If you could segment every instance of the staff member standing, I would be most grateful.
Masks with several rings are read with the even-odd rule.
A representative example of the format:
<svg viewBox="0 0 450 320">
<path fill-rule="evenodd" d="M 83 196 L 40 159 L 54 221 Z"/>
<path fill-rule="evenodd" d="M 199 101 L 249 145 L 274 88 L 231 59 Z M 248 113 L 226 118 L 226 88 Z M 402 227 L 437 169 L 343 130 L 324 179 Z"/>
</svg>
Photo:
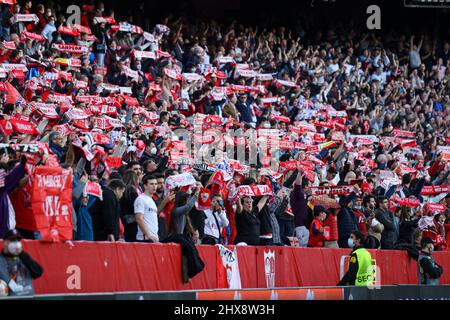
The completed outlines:
<svg viewBox="0 0 450 320">
<path fill-rule="evenodd" d="M 338 286 L 356 285 L 357 286 L 369 286 L 374 284 L 374 280 L 371 255 L 363 246 L 365 239 L 364 235 L 359 231 L 352 232 L 348 241 L 348 246 L 354 250 L 351 252 L 350 259 L 349 268 L 347 272 L 341 280 L 337 285 Z"/>
<path fill-rule="evenodd" d="M 419 255 L 418 260 L 418 274 L 419 284 L 426 285 L 439 285 L 439 279 L 443 272 L 442 267 L 435 262 L 431 254 L 434 248 L 432 239 L 427 237 L 423 237 L 421 241 L 421 245 L 422 249 Z"/>
</svg>

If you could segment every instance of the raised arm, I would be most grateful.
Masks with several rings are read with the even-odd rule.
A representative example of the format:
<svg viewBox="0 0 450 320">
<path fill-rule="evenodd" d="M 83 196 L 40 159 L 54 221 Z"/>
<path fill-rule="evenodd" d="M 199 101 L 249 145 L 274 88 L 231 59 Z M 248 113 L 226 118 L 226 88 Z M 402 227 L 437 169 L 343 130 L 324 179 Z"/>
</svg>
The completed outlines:
<svg viewBox="0 0 450 320">
<path fill-rule="evenodd" d="M 267 202 L 269 198 L 269 196 L 265 195 L 267 196 L 263 196 L 258 203 L 257 208 L 258 206 L 258 212 L 259 212 L 263 209 Z"/>
</svg>

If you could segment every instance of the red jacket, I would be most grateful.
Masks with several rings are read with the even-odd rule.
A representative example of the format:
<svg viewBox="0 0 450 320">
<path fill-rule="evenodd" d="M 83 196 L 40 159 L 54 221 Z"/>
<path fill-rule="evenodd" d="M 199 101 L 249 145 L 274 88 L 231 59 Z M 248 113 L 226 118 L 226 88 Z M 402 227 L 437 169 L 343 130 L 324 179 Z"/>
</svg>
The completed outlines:
<svg viewBox="0 0 450 320">
<path fill-rule="evenodd" d="M 444 250 L 446 249 L 446 238 L 445 236 L 444 240 L 440 234 L 440 229 L 439 225 L 435 222 L 435 227 L 433 228 L 422 231 L 422 238 L 428 237 L 433 240 L 434 245 L 437 249 Z"/>
<path fill-rule="evenodd" d="M 446 224 L 444 225 L 445 229 L 446 237 L 445 236 L 446 248 L 448 250 L 450 250 L 450 224 Z"/>
<path fill-rule="evenodd" d="M 308 247 L 323 247 L 325 238 L 324 239 L 323 231 L 321 234 L 319 231 L 323 226 L 323 222 L 316 218 L 314 218 L 310 228 L 310 232 L 308 244 Z M 317 233 L 316 235 L 314 232 L 315 230 Z"/>
<path fill-rule="evenodd" d="M 323 226 L 328 226 L 330 229 L 330 237 L 328 241 L 337 241 L 339 237 L 338 234 L 337 214 L 336 213 L 334 209 L 329 209 L 332 210 L 333 210 L 334 213 L 332 214 L 328 214 L 326 218 L 323 222 Z"/>
</svg>

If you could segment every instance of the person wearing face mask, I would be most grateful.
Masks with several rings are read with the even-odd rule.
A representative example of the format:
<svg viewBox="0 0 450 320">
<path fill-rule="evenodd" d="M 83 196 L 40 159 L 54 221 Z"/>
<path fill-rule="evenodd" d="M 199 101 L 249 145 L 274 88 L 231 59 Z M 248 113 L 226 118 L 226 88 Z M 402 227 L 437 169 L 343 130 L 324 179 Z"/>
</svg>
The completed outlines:
<svg viewBox="0 0 450 320">
<path fill-rule="evenodd" d="M 2 280 L 8 284 L 9 292 L 9 296 L 27 296 L 34 295 L 34 288 L 32 280 L 40 277 L 43 273 L 43 269 L 36 261 L 32 259 L 30 255 L 23 250 L 21 241 L 22 237 L 16 229 L 12 229 L 6 233 L 3 239 L 3 250 L 0 256 L 0 280 Z"/>
<path fill-rule="evenodd" d="M 431 254 L 432 254 L 434 247 L 432 239 L 428 237 L 424 237 L 421 241 L 421 247 L 422 249 L 419 255 L 418 262 L 418 274 L 419 284 L 424 285 L 439 285 L 439 279 L 443 272 L 442 267 L 435 262 Z"/>
<path fill-rule="evenodd" d="M 145 147 L 144 152 L 140 159 L 140 163 L 143 164 L 144 170 L 144 171 L 148 173 L 152 173 L 157 170 L 159 161 L 156 159 L 158 151 L 156 147 L 154 142 L 150 140 L 145 140 Z M 150 166 L 148 161 L 153 162 Z"/>
<path fill-rule="evenodd" d="M 350 236 L 351 232 L 358 230 L 358 220 L 353 209 L 353 201 L 356 197 L 356 195 L 360 190 L 356 184 L 352 193 L 347 196 L 343 196 L 339 199 L 339 203 L 342 208 L 337 216 L 338 222 L 338 230 L 339 238 L 338 243 L 340 248 L 348 248 L 347 241 L 348 237 Z"/>
<path fill-rule="evenodd" d="M 364 248 L 365 238 L 363 234 L 358 231 L 352 232 L 348 241 L 348 246 L 353 249 L 350 255 L 349 267 L 347 272 L 337 285 L 338 286 L 346 286 L 350 285 L 361 286 L 368 286 L 373 285 L 374 279 L 373 275 L 372 260 L 371 253 Z"/>
<path fill-rule="evenodd" d="M 55 26 L 55 17 L 52 16 L 48 18 L 48 22 L 43 29 L 41 35 L 49 42 L 53 40 L 53 35 L 57 30 Z"/>
</svg>

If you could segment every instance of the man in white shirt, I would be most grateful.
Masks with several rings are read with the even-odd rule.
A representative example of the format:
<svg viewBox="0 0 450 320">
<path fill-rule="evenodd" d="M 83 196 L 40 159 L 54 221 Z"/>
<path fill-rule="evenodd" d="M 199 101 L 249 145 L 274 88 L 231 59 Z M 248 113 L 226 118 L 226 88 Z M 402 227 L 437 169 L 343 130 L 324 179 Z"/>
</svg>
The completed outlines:
<svg viewBox="0 0 450 320">
<path fill-rule="evenodd" d="M 205 216 L 204 236 L 202 240 L 202 244 L 209 244 L 214 245 L 219 243 L 220 233 L 222 228 L 229 226 L 229 220 L 227 219 L 226 212 L 224 208 L 223 201 L 220 195 L 212 195 L 210 209 L 204 210 Z"/>
<path fill-rule="evenodd" d="M 152 175 L 147 175 L 143 177 L 142 183 L 144 189 L 144 193 L 137 197 L 134 203 L 134 212 L 138 226 L 138 230 L 136 238 L 138 241 L 145 242 L 159 242 L 158 233 L 158 212 L 156 204 L 153 199 L 153 195 L 157 192 L 157 179 Z"/>
</svg>

